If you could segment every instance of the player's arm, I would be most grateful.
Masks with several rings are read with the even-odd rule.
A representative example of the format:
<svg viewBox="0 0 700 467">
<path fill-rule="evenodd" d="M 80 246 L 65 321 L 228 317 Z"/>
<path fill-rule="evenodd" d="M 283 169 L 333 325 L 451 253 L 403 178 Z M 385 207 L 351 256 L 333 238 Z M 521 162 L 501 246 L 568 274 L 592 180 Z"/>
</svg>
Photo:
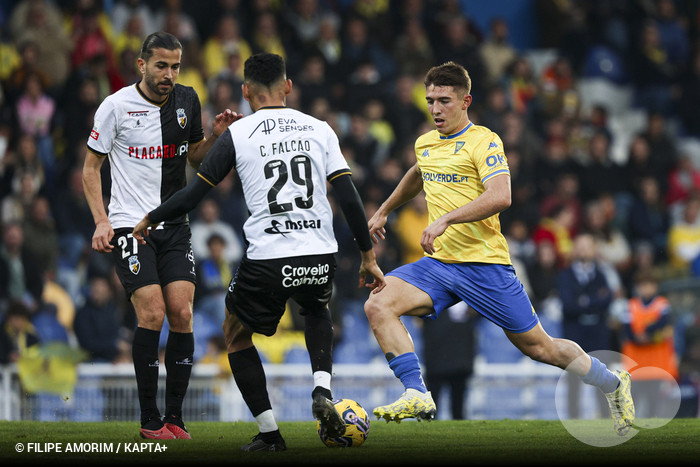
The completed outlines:
<svg viewBox="0 0 700 467">
<path fill-rule="evenodd" d="M 180 217 L 194 209 L 213 187 L 217 185 L 235 166 L 235 149 L 230 132 L 227 128 L 222 138 L 218 138 L 211 148 L 196 177 L 185 187 L 178 191 L 166 201 L 146 215 L 136 226 L 133 231 L 133 235 L 140 243 L 145 244 L 145 236 L 148 236 L 149 230 L 155 228 L 162 222 Z"/>
<path fill-rule="evenodd" d="M 423 188 L 423 183 L 421 173 L 417 163 L 409 169 L 392 193 L 382 204 L 369 221 L 368 225 L 371 238 L 377 244 L 378 238 L 385 239 L 385 227 L 389 214 L 393 211 L 418 195 Z"/>
<path fill-rule="evenodd" d="M 330 179 L 336 201 L 343 213 L 346 220 L 361 251 L 362 264 L 360 268 L 359 287 L 363 286 L 373 289 L 373 293 L 379 292 L 385 285 L 384 276 L 376 261 L 376 256 L 373 248 L 363 204 L 349 173 L 343 173 Z M 373 282 L 367 280 L 371 275 Z"/>
<path fill-rule="evenodd" d="M 421 245 L 426 253 L 431 254 L 435 253 L 434 240 L 443 233 L 450 225 L 473 222 L 488 218 L 508 208 L 511 204 L 511 191 L 510 176 L 505 172 L 490 178 L 484 182 L 484 192 L 472 201 L 467 204 L 445 214 L 429 225 L 423 232 L 421 240 Z"/>
<path fill-rule="evenodd" d="M 114 232 L 106 212 L 102 195 L 101 168 L 106 156 L 97 155 L 88 149 L 84 164 L 82 178 L 85 196 L 91 211 L 96 226 L 92 241 L 92 247 L 96 252 L 105 253 L 111 252 L 113 247 L 110 243 L 114 235 Z"/>
<path fill-rule="evenodd" d="M 189 149 L 187 158 L 190 165 L 196 169 L 199 167 L 208 151 L 212 148 L 214 143 L 233 122 L 243 117 L 243 114 L 238 114 L 228 109 L 215 116 L 212 134 L 209 138 L 205 138 L 198 142 L 192 144 Z"/>
</svg>

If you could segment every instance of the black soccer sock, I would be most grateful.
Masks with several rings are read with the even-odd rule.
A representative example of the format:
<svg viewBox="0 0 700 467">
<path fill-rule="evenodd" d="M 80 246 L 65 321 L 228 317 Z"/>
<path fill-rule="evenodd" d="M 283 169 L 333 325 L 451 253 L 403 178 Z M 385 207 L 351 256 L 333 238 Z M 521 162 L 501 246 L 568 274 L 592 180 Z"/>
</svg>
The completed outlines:
<svg viewBox="0 0 700 467">
<path fill-rule="evenodd" d="M 271 405 L 266 386 L 266 379 L 260 356 L 254 346 L 247 349 L 235 352 L 229 353 L 228 357 L 232 373 L 242 396 L 253 416 L 256 417 L 266 410 L 271 410 Z"/>
<path fill-rule="evenodd" d="M 153 417 L 159 417 L 160 415 L 157 405 L 156 398 L 158 386 L 158 371 L 159 367 L 158 354 L 158 348 L 160 335 L 160 331 L 149 330 L 138 326 L 135 331 L 132 346 L 132 357 L 136 377 L 141 413 L 141 423 L 144 423 Z"/>
<path fill-rule="evenodd" d="M 305 340 L 311 363 L 312 372 L 321 371 L 332 373 L 333 327 L 330 311 L 327 309 L 305 315 Z"/>
<path fill-rule="evenodd" d="M 192 333 L 185 333 L 175 332 L 171 330 L 168 337 L 165 354 L 165 362 L 167 374 L 166 381 L 166 392 L 165 396 L 166 402 L 166 418 L 173 415 L 181 417 L 182 413 L 182 405 L 188 386 L 193 365 L 194 339 Z"/>
</svg>

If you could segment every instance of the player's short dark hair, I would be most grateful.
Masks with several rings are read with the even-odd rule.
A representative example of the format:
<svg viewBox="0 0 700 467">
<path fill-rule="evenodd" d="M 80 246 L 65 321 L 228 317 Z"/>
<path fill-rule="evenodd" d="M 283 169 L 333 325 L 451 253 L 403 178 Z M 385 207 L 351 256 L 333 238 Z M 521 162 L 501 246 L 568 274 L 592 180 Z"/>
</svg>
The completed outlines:
<svg viewBox="0 0 700 467">
<path fill-rule="evenodd" d="M 286 67 L 284 58 L 279 55 L 271 53 L 262 53 L 253 55 L 246 60 L 244 66 L 244 79 L 246 83 L 257 83 L 269 87 L 280 80 L 284 79 L 286 75 Z"/>
<path fill-rule="evenodd" d="M 147 36 L 142 45 L 140 53 L 140 57 L 147 62 L 153 54 L 155 49 L 160 48 L 168 50 L 173 50 L 182 49 L 183 47 L 180 41 L 173 35 L 166 32 L 160 31 L 151 34 Z"/>
<path fill-rule="evenodd" d="M 431 85 L 438 86 L 451 86 L 456 90 L 464 90 L 467 95 L 471 90 L 471 79 L 466 69 L 462 66 L 450 61 L 434 67 L 427 72 L 424 82 L 426 87 Z"/>
</svg>

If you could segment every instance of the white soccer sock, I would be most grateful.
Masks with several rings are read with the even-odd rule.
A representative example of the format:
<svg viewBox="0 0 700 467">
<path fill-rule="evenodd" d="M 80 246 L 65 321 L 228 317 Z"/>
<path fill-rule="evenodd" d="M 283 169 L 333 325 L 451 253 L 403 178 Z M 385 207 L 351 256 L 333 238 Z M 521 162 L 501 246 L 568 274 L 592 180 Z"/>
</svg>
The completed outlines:
<svg viewBox="0 0 700 467">
<path fill-rule="evenodd" d="M 326 389 L 331 390 L 331 373 L 324 371 L 317 371 L 313 373 L 314 387 L 321 387 Z"/>
<path fill-rule="evenodd" d="M 268 409 L 257 416 L 255 418 L 258 424 L 260 432 L 263 433 L 272 432 L 278 430 L 278 426 L 276 423 L 272 410 Z"/>
</svg>

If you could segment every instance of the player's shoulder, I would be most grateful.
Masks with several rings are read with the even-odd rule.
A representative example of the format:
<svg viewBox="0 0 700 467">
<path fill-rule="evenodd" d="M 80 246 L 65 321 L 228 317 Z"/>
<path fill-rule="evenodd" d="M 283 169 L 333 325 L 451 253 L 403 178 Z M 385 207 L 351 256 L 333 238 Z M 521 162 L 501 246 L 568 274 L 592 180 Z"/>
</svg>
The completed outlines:
<svg viewBox="0 0 700 467">
<path fill-rule="evenodd" d="M 416 140 L 415 147 L 421 147 L 433 144 L 440 140 L 440 135 L 437 130 L 433 129 L 419 136 Z"/>
<path fill-rule="evenodd" d="M 499 145 L 501 140 L 499 136 L 493 131 L 489 128 L 481 125 L 473 125 L 470 130 L 468 138 L 472 143 L 473 147 L 477 147 L 483 144 L 488 144 L 488 147 L 493 147 L 493 145 Z"/>
<path fill-rule="evenodd" d="M 125 104 L 132 101 L 139 96 L 135 83 L 131 85 L 125 86 L 120 89 L 109 95 L 103 100 L 103 104 L 109 105 L 115 107 Z"/>
</svg>

